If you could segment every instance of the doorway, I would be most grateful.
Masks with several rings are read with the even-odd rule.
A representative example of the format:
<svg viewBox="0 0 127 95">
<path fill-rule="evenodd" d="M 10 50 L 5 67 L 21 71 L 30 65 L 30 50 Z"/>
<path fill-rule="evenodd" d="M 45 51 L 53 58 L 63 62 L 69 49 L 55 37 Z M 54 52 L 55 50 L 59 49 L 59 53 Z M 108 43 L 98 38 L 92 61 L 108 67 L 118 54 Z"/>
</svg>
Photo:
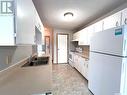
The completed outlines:
<svg viewBox="0 0 127 95">
<path fill-rule="evenodd" d="M 57 34 L 57 63 L 59 64 L 64 63 L 68 63 L 68 34 Z"/>
</svg>

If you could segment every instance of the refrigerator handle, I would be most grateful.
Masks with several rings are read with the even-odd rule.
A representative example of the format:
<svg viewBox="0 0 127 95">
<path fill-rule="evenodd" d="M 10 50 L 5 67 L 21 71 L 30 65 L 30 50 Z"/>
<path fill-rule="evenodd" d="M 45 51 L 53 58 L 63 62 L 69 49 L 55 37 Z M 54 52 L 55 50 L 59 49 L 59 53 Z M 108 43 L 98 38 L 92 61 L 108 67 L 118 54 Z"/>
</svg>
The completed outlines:
<svg viewBox="0 0 127 95">
<path fill-rule="evenodd" d="M 124 40 L 124 52 L 126 48 L 126 40 Z"/>
</svg>

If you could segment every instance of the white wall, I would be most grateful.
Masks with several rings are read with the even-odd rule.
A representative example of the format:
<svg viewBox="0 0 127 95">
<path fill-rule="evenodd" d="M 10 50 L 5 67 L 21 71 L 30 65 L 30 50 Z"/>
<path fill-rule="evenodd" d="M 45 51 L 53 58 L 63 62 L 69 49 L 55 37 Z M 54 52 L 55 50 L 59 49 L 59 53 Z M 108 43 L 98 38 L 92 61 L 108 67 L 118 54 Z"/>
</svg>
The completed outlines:
<svg viewBox="0 0 127 95">
<path fill-rule="evenodd" d="M 2 70 L 20 61 L 25 58 L 30 56 L 31 54 L 36 52 L 35 48 L 34 50 L 35 47 L 30 45 L 28 46 L 16 46 L 10 47 L 12 46 L 8 47 L 10 46 L 6 47 L 0 47 L 0 70 Z M 10 63 L 9 64 L 5 64 L 8 63 L 6 61 L 8 60 L 6 60 L 8 55 L 9 58 L 10 56 Z"/>
<path fill-rule="evenodd" d="M 72 46 L 71 42 L 72 38 L 73 31 L 61 29 L 54 29 L 53 38 L 54 36 L 54 63 L 57 63 L 56 56 L 57 58 L 56 53 L 56 39 L 57 33 L 64 33 L 69 34 L 69 52 L 71 50 Z"/>
</svg>

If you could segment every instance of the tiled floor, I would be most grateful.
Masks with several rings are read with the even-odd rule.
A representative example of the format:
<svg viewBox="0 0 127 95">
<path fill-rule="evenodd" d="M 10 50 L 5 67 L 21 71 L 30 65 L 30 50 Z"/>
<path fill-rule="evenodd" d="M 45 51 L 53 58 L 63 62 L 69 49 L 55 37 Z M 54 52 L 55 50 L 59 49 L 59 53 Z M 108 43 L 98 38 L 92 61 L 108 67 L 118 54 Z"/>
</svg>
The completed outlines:
<svg viewBox="0 0 127 95">
<path fill-rule="evenodd" d="M 53 95 L 92 95 L 89 91 L 87 86 L 88 86 L 87 82 L 83 76 L 76 70 L 69 65 L 67 64 L 61 64 L 57 65 L 53 65 Z"/>
</svg>

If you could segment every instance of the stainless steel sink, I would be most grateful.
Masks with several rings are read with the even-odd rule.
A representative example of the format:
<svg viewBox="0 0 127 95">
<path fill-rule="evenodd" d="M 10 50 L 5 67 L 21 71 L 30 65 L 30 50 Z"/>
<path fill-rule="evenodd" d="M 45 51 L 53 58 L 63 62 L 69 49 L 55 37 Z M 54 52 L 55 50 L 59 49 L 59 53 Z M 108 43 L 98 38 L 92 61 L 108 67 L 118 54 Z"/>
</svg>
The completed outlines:
<svg viewBox="0 0 127 95">
<path fill-rule="evenodd" d="M 23 67 L 36 66 L 45 65 L 49 63 L 49 57 L 38 57 L 36 58 L 35 58 L 28 62 L 21 67 Z"/>
</svg>

